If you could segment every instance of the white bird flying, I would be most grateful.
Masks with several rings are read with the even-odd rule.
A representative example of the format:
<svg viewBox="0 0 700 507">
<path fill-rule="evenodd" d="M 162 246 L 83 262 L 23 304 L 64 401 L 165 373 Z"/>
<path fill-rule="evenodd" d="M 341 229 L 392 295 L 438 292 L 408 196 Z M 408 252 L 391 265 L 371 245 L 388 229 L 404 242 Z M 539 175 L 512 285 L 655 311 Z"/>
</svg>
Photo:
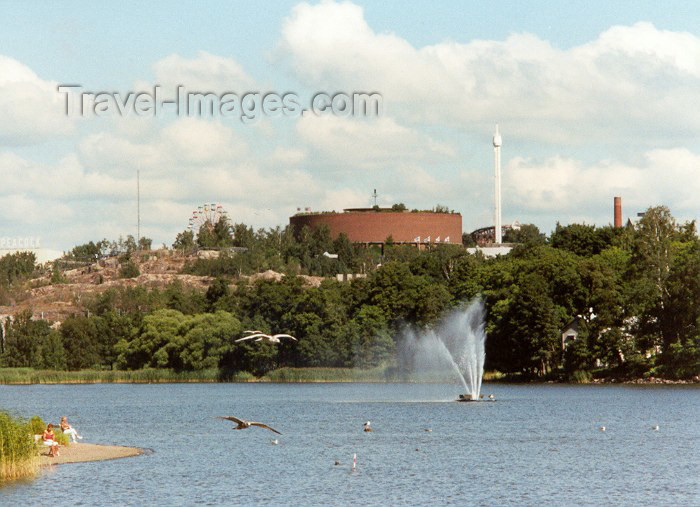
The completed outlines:
<svg viewBox="0 0 700 507">
<path fill-rule="evenodd" d="M 241 342 L 246 340 L 255 339 L 254 341 L 258 342 L 263 341 L 267 341 L 271 343 L 280 343 L 282 338 L 288 338 L 297 341 L 296 338 L 288 334 L 280 334 L 270 335 L 259 332 L 255 333 L 235 340 L 236 343 Z"/>
<path fill-rule="evenodd" d="M 228 416 L 224 417 L 220 415 L 218 418 L 234 422 L 238 425 L 234 427 L 233 426 L 232 430 L 241 430 L 250 428 L 252 426 L 256 426 L 270 430 L 276 433 L 280 434 L 282 433 L 273 428 L 263 423 L 257 422 L 251 422 L 242 420 L 232 416 Z"/>
</svg>

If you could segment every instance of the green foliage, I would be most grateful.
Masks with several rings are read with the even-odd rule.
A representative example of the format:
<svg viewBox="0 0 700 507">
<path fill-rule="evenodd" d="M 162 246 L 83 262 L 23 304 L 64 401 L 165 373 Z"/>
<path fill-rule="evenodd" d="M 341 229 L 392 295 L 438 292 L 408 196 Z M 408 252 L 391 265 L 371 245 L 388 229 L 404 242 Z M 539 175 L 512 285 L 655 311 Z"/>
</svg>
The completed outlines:
<svg viewBox="0 0 700 507">
<path fill-rule="evenodd" d="M 119 273 L 119 278 L 134 278 L 139 276 L 140 272 L 137 265 L 130 259 L 128 259 L 121 263 Z"/>
<path fill-rule="evenodd" d="M 31 312 L 25 311 L 16 315 L 14 321 L 6 321 L 5 349 L 1 357 L 2 366 L 19 367 L 33 366 L 43 368 L 52 368 L 61 369 L 65 368 L 65 357 L 60 337 L 56 331 L 52 329 L 47 321 L 33 319 Z"/>
<path fill-rule="evenodd" d="M 302 229 L 295 238 L 290 229 L 256 230 L 236 223 L 233 237 L 217 259 L 201 259 L 188 265 L 185 271 L 213 277 L 206 291 L 186 287 L 176 281 L 163 288 L 130 287 L 112 288 L 84 299 L 88 315 L 68 318 L 58 332 L 47 322 L 32 320 L 31 314 L 19 314 L 8 326 L 1 361 L 2 366 L 89 370 L 82 378 L 75 372 L 30 373 L 34 379 L 133 379 L 157 382 L 166 371 L 168 378 L 230 379 L 264 375 L 290 367 L 394 369 L 399 331 L 404 325 L 430 326 L 451 308 L 480 295 L 487 306 L 487 368 L 522 377 L 561 375 L 583 382 L 594 369 L 618 376 L 663 375 L 674 379 L 698 375 L 698 337 L 700 333 L 700 245 L 693 223 L 677 225 L 666 208 L 651 208 L 638 224 L 615 230 L 577 224 L 557 226 L 548 245 L 536 226 L 524 226 L 509 240 L 522 242 L 507 255 L 491 258 L 467 253 L 461 246 L 437 245 L 423 251 L 409 245 L 387 244 L 384 249 L 353 244 L 344 234 L 334 239 L 327 228 Z M 21 283 L 34 269 L 33 258 L 4 260 L 5 283 Z M 277 343 L 236 341 L 245 329 L 259 329 L 267 333 L 290 333 L 299 340 Z M 125 266 L 135 242 L 88 244 L 81 251 L 120 249 Z M 561 327 L 575 319 L 579 327 L 579 338 L 562 351 Z M 269 269 L 285 274 L 280 280 L 260 279 L 254 283 L 242 276 Z M 365 273 L 369 276 L 341 284 L 331 277 L 337 273 Z M 185 250 L 192 244 L 193 236 L 182 233 L 175 242 Z M 300 273 L 330 277 L 313 287 Z M 133 373 L 117 372 L 113 368 L 126 368 Z M 339 255 L 330 259 L 325 252 Z"/>
<path fill-rule="evenodd" d="M 612 246 L 617 231 L 609 226 L 597 229 L 594 225 L 574 224 L 563 226 L 557 223 L 556 228 L 550 238 L 550 244 L 555 248 L 566 250 L 578 255 L 586 257 L 599 254 L 605 249 Z"/>
<path fill-rule="evenodd" d="M 432 211 L 436 213 L 449 213 L 453 212 L 449 209 L 449 207 L 439 204 L 438 203 Z"/>
<path fill-rule="evenodd" d="M 186 252 L 192 252 L 195 248 L 194 232 L 191 230 L 185 230 L 185 231 L 178 233 L 174 242 L 172 245 L 173 249 L 179 250 L 183 250 Z"/>
<path fill-rule="evenodd" d="M 31 429 L 32 435 L 36 435 L 40 434 L 46 429 L 47 425 L 39 416 L 34 416 L 30 418 L 29 423 Z"/>
<path fill-rule="evenodd" d="M 540 232 L 538 227 L 533 224 L 522 224 L 519 229 L 512 229 L 514 228 L 507 229 L 503 237 L 503 243 L 520 243 L 534 245 L 538 245 L 545 244 L 546 240 L 545 234 Z"/>
<path fill-rule="evenodd" d="M 138 249 L 143 251 L 147 251 L 151 250 L 152 244 L 152 239 L 145 237 L 141 237 L 138 242 Z"/>
<path fill-rule="evenodd" d="M 51 272 L 51 276 L 50 280 L 52 285 L 64 284 L 67 281 L 60 270 L 57 262 L 54 262 L 52 266 Z"/>
<path fill-rule="evenodd" d="M 28 279 L 36 269 L 36 255 L 32 252 L 18 252 L 5 255 L 0 258 L 0 286 L 10 287 L 16 282 Z"/>
<path fill-rule="evenodd" d="M 62 324 L 60 330 L 63 348 L 65 352 L 65 364 L 68 369 L 75 370 L 94 367 L 100 363 L 99 330 L 96 324 L 97 319 L 78 316 L 67 318 Z"/>
<path fill-rule="evenodd" d="M 91 241 L 81 245 L 76 246 L 71 250 L 70 254 L 66 256 L 68 259 L 86 262 L 93 262 L 97 259 L 104 256 L 109 252 L 110 248 L 117 250 L 119 247 L 116 241 L 113 246 L 107 239 L 95 242 Z M 123 243 L 121 237 L 119 241 Z"/>
<path fill-rule="evenodd" d="M 234 246 L 234 239 L 231 233 L 231 227 L 230 223 L 226 217 L 222 216 L 219 220 L 214 223 L 208 221 L 201 225 L 197 234 L 196 242 L 199 247 L 206 248 L 218 248 Z"/>
<path fill-rule="evenodd" d="M 4 481 L 35 475 L 38 470 L 37 449 L 33 437 L 32 426 L 29 422 L 12 416 L 6 412 L 0 412 L 0 487 Z"/>
<path fill-rule="evenodd" d="M 229 296 L 229 284 L 226 279 L 219 277 L 214 280 L 207 290 L 205 297 L 208 309 L 212 312 L 215 308 L 218 301 Z"/>
<path fill-rule="evenodd" d="M 573 383 L 583 384 L 591 382 L 592 376 L 589 371 L 579 370 L 575 370 L 570 376 L 569 374 L 568 380 Z"/>
</svg>

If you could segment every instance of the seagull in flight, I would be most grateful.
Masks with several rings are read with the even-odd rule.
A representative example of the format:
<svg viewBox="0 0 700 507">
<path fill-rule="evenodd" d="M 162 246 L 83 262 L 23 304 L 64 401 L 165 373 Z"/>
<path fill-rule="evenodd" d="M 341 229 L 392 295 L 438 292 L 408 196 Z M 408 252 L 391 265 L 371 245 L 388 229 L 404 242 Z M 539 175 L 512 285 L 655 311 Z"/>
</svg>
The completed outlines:
<svg viewBox="0 0 700 507">
<path fill-rule="evenodd" d="M 288 338 L 297 342 L 296 338 L 288 334 L 277 334 L 271 335 L 260 332 L 253 332 L 255 333 L 235 340 L 236 343 L 238 343 L 246 340 L 255 339 L 254 341 L 258 342 L 263 341 L 267 341 L 271 343 L 280 343 L 282 338 Z"/>
<path fill-rule="evenodd" d="M 237 424 L 237 426 L 233 427 L 232 430 L 241 430 L 250 428 L 252 426 L 256 426 L 270 430 L 278 434 L 282 433 L 273 428 L 263 423 L 257 422 L 251 422 L 242 420 L 232 416 L 228 416 L 224 417 L 220 415 L 218 418 L 231 421 Z"/>
</svg>

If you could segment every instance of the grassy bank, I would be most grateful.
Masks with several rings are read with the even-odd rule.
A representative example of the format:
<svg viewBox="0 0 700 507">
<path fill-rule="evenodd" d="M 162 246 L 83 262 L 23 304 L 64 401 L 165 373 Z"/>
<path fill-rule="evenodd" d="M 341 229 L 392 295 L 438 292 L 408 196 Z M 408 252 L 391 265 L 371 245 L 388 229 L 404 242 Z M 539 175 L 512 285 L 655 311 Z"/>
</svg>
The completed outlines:
<svg viewBox="0 0 700 507">
<path fill-rule="evenodd" d="M 227 375 L 217 369 L 204 370 L 191 372 L 178 372 L 167 369 L 147 369 L 130 371 L 116 370 L 85 370 L 75 371 L 41 370 L 29 368 L 0 368 L 0 384 L 71 384 L 94 383 L 162 383 L 195 382 L 244 381 L 252 379 L 252 375 L 245 373 L 246 372 Z"/>
<path fill-rule="evenodd" d="M 382 367 L 366 370 L 347 368 L 292 368 L 286 367 L 270 371 L 260 379 L 260 381 L 275 382 L 305 383 L 322 382 L 356 382 L 375 383 L 392 382 L 397 381 L 388 369 Z"/>
<path fill-rule="evenodd" d="M 339 382 L 363 382 L 368 383 L 401 382 L 407 381 L 395 369 L 382 367 L 370 369 L 336 368 L 290 368 L 286 367 L 273 370 L 258 378 L 247 372 L 229 372 L 217 369 L 212 369 L 190 372 L 179 372 L 167 369 L 149 369 L 129 371 L 117 370 L 87 370 L 73 371 L 37 370 L 30 368 L 0 368 L 0 384 L 18 385 L 29 384 L 78 384 L 101 383 L 186 383 L 231 382 L 275 382 L 286 383 Z M 499 380 L 501 373 L 486 372 L 483 381 Z M 450 382 L 454 379 L 424 378 L 426 379 L 411 379 L 426 382 Z"/>
<path fill-rule="evenodd" d="M 5 412 L 0 412 L 0 485 L 5 481 L 32 476 L 36 474 L 39 468 L 39 461 L 37 453 L 37 448 L 34 442 L 32 423 L 15 417 Z"/>
</svg>

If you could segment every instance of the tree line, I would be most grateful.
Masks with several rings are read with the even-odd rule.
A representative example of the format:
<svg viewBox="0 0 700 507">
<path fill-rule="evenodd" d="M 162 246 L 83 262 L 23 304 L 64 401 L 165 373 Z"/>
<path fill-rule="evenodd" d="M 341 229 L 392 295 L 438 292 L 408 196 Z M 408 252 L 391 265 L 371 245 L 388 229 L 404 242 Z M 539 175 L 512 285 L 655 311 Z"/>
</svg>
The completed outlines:
<svg viewBox="0 0 700 507">
<path fill-rule="evenodd" d="M 700 244 L 694 222 L 678 224 L 666 207 L 650 208 L 638 222 L 619 229 L 581 224 L 558 225 L 548 238 L 529 225 L 520 235 L 521 242 L 509 254 L 490 259 L 456 245 L 438 245 L 424 251 L 408 246 L 387 244 L 383 251 L 351 244 L 343 235 L 333 240 L 324 228 L 304 230 L 296 236 L 287 228 L 254 231 L 241 223 L 234 226 L 234 236 L 223 237 L 227 245 L 241 248 L 213 259 L 199 259 L 186 266 L 185 271 L 214 277 L 205 293 L 174 282 L 163 289 L 111 288 L 86 302 L 86 314 L 70 317 L 57 329 L 24 313 L 8 324 L 1 361 L 4 366 L 28 366 L 63 369 L 98 368 L 138 369 L 148 367 L 196 370 L 211 368 L 260 374 L 281 366 L 373 367 L 395 365 L 398 341 L 405 326 L 430 327 L 449 309 L 481 296 L 487 308 L 487 368 L 528 378 L 589 378 L 592 374 L 636 377 L 646 375 L 686 378 L 700 374 Z M 234 342 L 248 329 L 290 333 L 300 340 L 277 345 Z M 308 287 L 298 274 L 331 275 L 339 272 L 366 273 L 368 277 L 346 282 L 326 279 L 317 287 Z M 287 273 L 281 281 L 263 280 L 250 284 L 240 276 L 268 269 Z M 575 321 L 579 336 L 563 350 L 562 329 Z M 174 248 L 188 248 L 179 234 Z M 338 253 L 338 259 L 327 258 L 323 252 Z"/>
</svg>

